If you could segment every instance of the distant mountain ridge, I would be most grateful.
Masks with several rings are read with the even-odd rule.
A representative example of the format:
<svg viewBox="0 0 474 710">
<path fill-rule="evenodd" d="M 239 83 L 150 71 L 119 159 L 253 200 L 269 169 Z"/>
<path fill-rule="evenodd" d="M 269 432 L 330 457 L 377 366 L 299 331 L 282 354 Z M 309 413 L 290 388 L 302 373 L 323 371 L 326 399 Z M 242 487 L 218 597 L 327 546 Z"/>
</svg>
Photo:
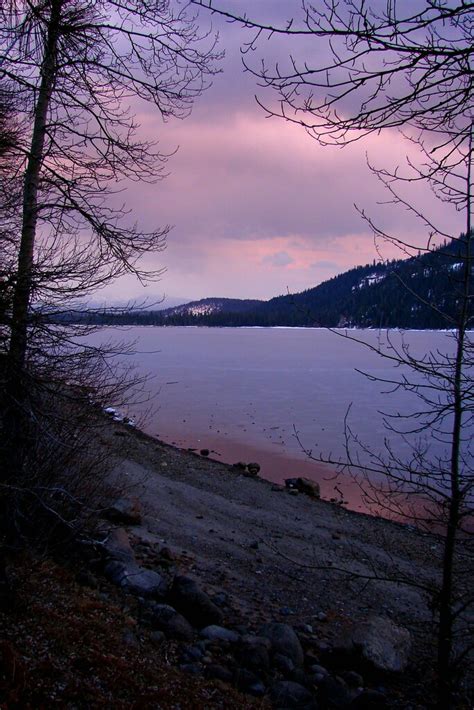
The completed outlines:
<svg viewBox="0 0 474 710">
<path fill-rule="evenodd" d="M 200 300 L 191 302 L 168 308 L 162 310 L 161 314 L 164 318 L 192 316 L 191 317 L 209 316 L 224 312 L 229 313 L 247 312 L 257 308 L 265 302 L 261 300 L 249 299 L 215 298 L 206 298 Z"/>
<path fill-rule="evenodd" d="M 208 298 L 159 311 L 106 312 L 89 316 L 93 321 L 111 324 L 176 326 L 181 325 L 222 326 L 285 326 L 443 328 L 450 327 L 449 316 L 454 314 L 457 303 L 457 294 L 461 286 L 461 274 L 464 242 L 460 239 L 453 241 L 437 250 L 411 258 L 359 266 L 300 293 L 277 296 L 267 301 L 220 298 Z"/>
</svg>

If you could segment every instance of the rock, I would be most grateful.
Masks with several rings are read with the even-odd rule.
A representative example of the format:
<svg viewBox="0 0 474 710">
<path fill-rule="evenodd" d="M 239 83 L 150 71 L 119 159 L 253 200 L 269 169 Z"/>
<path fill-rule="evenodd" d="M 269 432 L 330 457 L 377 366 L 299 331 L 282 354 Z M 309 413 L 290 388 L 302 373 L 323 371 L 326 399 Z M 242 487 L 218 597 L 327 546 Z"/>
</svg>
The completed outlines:
<svg viewBox="0 0 474 710">
<path fill-rule="evenodd" d="M 245 470 L 247 468 L 247 464 L 245 462 L 241 461 L 234 463 L 233 466 L 233 467 L 241 470 Z"/>
<path fill-rule="evenodd" d="M 106 565 L 104 572 L 106 576 L 110 581 L 128 592 L 137 596 L 157 598 L 165 598 L 168 587 L 166 580 L 158 573 L 138 566 L 135 562 L 122 562 L 117 560 L 113 560 Z"/>
<path fill-rule="evenodd" d="M 128 592 L 138 596 L 158 598 L 165 598 L 168 587 L 166 580 L 158 573 L 152 570 L 137 567 L 133 569 L 127 569 L 127 574 L 120 585 Z"/>
<path fill-rule="evenodd" d="M 130 499 L 122 498 L 115 501 L 104 513 L 104 517 L 113 522 L 124 525 L 140 525 L 142 518 L 140 503 L 137 499 Z"/>
<path fill-rule="evenodd" d="M 304 656 L 303 650 L 300 642 L 292 627 L 283 623 L 272 622 L 274 623 L 265 624 L 260 631 L 260 635 L 270 639 L 272 646 L 273 653 L 279 653 L 286 656 L 291 659 L 296 666 L 300 666 L 303 664 Z"/>
<path fill-rule="evenodd" d="M 379 670 L 393 672 L 402 672 L 407 668 L 411 646 L 411 637 L 409 631 L 396 625 L 388 619 L 381 617 L 373 616 L 361 624 L 353 631 L 351 639 L 353 646 L 365 661 Z"/>
<path fill-rule="evenodd" d="M 210 452 L 209 449 L 204 448 L 200 450 L 200 454 L 205 457 L 209 456 Z"/>
<path fill-rule="evenodd" d="M 128 533 L 122 528 L 118 528 L 110 531 L 103 545 L 107 557 L 113 560 L 120 560 L 126 562 L 134 561 L 134 554 L 130 544 Z"/>
<path fill-rule="evenodd" d="M 292 478 L 285 479 L 285 486 L 290 489 L 296 490 L 309 496 L 309 497 L 319 499 L 320 497 L 320 487 L 318 483 L 309 479 L 302 477 L 298 477 Z"/>
<path fill-rule="evenodd" d="M 174 580 L 171 591 L 169 596 L 171 603 L 194 626 L 200 629 L 210 625 L 220 625 L 222 621 L 223 617 L 221 610 L 214 604 L 210 598 L 197 584 L 194 580 L 184 576 L 177 576 Z"/>
<path fill-rule="evenodd" d="M 193 629 L 187 620 L 172 607 L 165 604 L 154 604 L 148 605 L 145 617 L 146 621 L 153 627 L 163 632 L 168 637 L 176 639 L 190 641 L 194 635 Z"/>
<path fill-rule="evenodd" d="M 251 462 L 247 464 L 247 469 L 248 473 L 252 476 L 257 476 L 261 468 L 259 464 L 255 462 Z"/>
<path fill-rule="evenodd" d="M 284 486 L 277 484 L 273 484 L 271 487 L 271 491 L 274 492 L 281 492 L 285 490 Z"/>
<path fill-rule="evenodd" d="M 317 705 L 311 693 L 304 687 L 292 681 L 279 681 L 272 686 L 270 692 L 270 698 L 275 709 L 286 710 L 294 709 L 305 710 L 316 710 Z"/>
<path fill-rule="evenodd" d="M 201 630 L 200 636 L 205 639 L 215 641 L 224 641 L 230 643 L 237 643 L 241 637 L 236 632 L 226 628 L 220 626 L 214 625 L 210 625 Z"/>
</svg>

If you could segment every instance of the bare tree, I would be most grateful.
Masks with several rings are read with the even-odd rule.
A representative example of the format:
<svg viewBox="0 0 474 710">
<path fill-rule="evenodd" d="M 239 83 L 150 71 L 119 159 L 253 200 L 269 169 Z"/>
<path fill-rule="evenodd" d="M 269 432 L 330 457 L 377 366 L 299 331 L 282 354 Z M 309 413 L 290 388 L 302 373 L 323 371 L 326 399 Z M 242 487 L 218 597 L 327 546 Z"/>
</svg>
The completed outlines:
<svg viewBox="0 0 474 710">
<path fill-rule="evenodd" d="M 454 348 L 449 352 L 412 353 L 408 345 L 387 335 L 389 346 L 372 348 L 399 368 L 402 374 L 385 382 L 389 388 L 401 388 L 419 396 L 418 411 L 385 419 L 389 430 L 405 436 L 429 436 L 444 449 L 436 455 L 429 444 L 412 444 L 412 456 L 405 461 L 387 441 L 385 453 L 374 452 L 348 427 L 345 467 L 360 473 L 367 497 L 386 513 L 411 514 L 417 523 L 435 521 L 443 536 L 443 556 L 440 582 L 434 591 L 438 622 L 437 659 L 439 708 L 452 707 L 457 675 L 473 646 L 473 630 L 469 615 L 474 601 L 468 580 L 472 572 L 472 541 L 467 523 L 472 523 L 474 485 L 472 439 L 472 318 L 472 195 L 474 3 L 464 0 L 431 0 L 410 4 L 356 0 L 326 0 L 313 4 L 303 1 L 293 18 L 279 25 L 259 19 L 255 10 L 238 13 L 223 0 L 193 0 L 198 4 L 250 30 L 250 37 L 243 46 L 243 64 L 277 100 L 264 96 L 257 99 L 268 114 L 300 125 L 322 144 L 344 145 L 385 129 L 400 129 L 420 146 L 424 159 L 418 167 L 413 164 L 411 176 L 404 179 L 399 170 L 374 169 L 391 194 L 391 200 L 422 219 L 430 235 L 422 250 L 430 253 L 445 238 L 450 246 L 436 253 L 452 271 L 450 300 L 455 306 L 449 313 L 444 303 L 430 303 L 453 332 Z M 459 238 L 436 227 L 428 216 L 397 191 L 397 185 L 421 182 L 429 184 L 436 196 L 465 213 L 465 233 Z M 290 54 L 287 60 L 255 62 L 255 53 L 261 51 L 260 39 L 281 37 Z M 418 252 L 421 245 L 410 245 L 402 236 L 389 234 L 361 210 L 377 237 L 398 245 L 406 256 Z M 465 633 L 462 650 L 455 648 L 455 632 Z M 314 55 L 308 56 L 308 41 L 314 40 Z M 373 484 L 376 476 L 382 477 L 380 485 Z M 399 286 L 410 290 L 410 283 Z"/>
<path fill-rule="evenodd" d="M 1 454 L 0 473 L 0 541 L 36 530 L 27 521 L 32 510 L 71 523 L 80 518 L 80 482 L 93 482 L 87 450 L 100 454 L 94 443 L 94 429 L 101 419 L 93 411 L 107 403 L 122 401 L 126 387 L 141 385 L 113 363 L 121 344 L 98 348 L 80 343 L 89 327 L 69 324 L 68 313 L 85 305 L 83 300 L 122 274 L 134 274 L 140 281 L 157 279 L 163 270 L 146 271 L 141 264 L 141 256 L 164 249 L 168 226 L 142 231 L 121 200 L 128 181 L 158 181 L 169 156 L 158 149 L 157 141 L 142 138 L 136 114 L 151 104 L 161 124 L 171 118 L 185 118 L 214 73 L 215 39 L 199 30 L 187 2 L 168 0 L 93 0 L 7 0 L 0 5 L 0 86 L 7 86 L 13 101 L 16 135 L 1 177 L 0 264 L 3 301 L 0 328 Z"/>
<path fill-rule="evenodd" d="M 110 280 L 128 272 L 142 280 L 157 278 L 162 271 L 146 272 L 139 263 L 144 253 L 163 250 L 168 226 L 148 232 L 141 231 L 115 196 L 124 180 L 155 181 L 160 177 L 167 157 L 158 151 L 156 143 L 141 138 L 134 114 L 142 104 L 152 103 L 163 121 L 171 117 L 183 118 L 206 85 L 206 77 L 213 73 L 214 38 L 200 35 L 187 4 L 165 0 L 122 2 L 114 0 L 53 0 L 39 1 L 7 0 L 0 7 L 0 81 L 8 82 L 15 94 L 19 139 L 16 149 L 16 167 L 10 184 L 19 184 L 19 222 L 8 241 L 10 281 L 13 295 L 8 327 L 8 372 L 6 389 L 11 408 L 3 420 L 11 429 L 8 439 L 19 443 L 22 436 L 18 413 L 25 410 L 25 377 L 31 362 L 48 349 L 44 342 L 45 324 L 55 311 L 65 309 L 65 302 L 95 292 Z M 59 344 L 59 325 L 48 330 L 48 339 Z"/>
<path fill-rule="evenodd" d="M 271 91 L 276 100 L 258 98 L 267 113 L 298 124 L 323 143 L 344 145 L 372 132 L 410 125 L 446 135 L 447 130 L 463 134 L 472 121 L 473 73 L 472 60 L 474 52 L 473 21 L 474 4 L 468 0 L 421 0 L 415 3 L 399 3 L 393 0 L 377 3 L 364 0 L 324 0 L 315 4 L 304 0 L 287 21 L 279 24 L 255 18 L 262 15 L 253 8 L 239 13 L 223 0 L 193 0 L 194 4 L 204 7 L 249 30 L 250 36 L 243 46 L 244 67 L 259 79 L 262 87 Z M 270 38 L 276 42 L 280 36 L 283 42 L 278 52 L 289 55 L 273 64 L 263 56 L 259 64 L 254 58 L 262 46 L 259 41 Z M 308 41 L 314 42 L 314 54 L 308 55 Z"/>
</svg>

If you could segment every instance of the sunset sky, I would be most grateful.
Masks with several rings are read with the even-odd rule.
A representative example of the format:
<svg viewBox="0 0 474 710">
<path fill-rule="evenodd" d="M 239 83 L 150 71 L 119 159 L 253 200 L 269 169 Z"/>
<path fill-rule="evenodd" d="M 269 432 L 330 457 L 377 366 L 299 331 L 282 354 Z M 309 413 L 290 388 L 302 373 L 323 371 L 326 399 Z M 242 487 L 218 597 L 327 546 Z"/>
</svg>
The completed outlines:
<svg viewBox="0 0 474 710">
<path fill-rule="evenodd" d="M 127 202 L 144 229 L 166 224 L 173 225 L 166 251 L 148 258 L 147 265 L 167 267 L 161 281 L 144 289 L 131 278 L 124 278 L 100 294 L 109 302 L 132 298 L 145 298 L 152 301 L 166 294 L 167 304 L 213 296 L 267 299 L 279 294 L 307 289 L 355 265 L 364 264 L 378 257 L 370 229 L 355 210 L 354 203 L 363 208 L 394 233 L 421 243 L 428 231 L 402 210 L 376 204 L 388 198 L 368 168 L 366 154 L 374 165 L 389 167 L 403 162 L 409 146 L 394 131 L 371 137 L 343 149 L 319 146 L 302 128 L 268 117 L 256 103 L 254 95 L 270 101 L 272 97 L 257 86 L 256 80 L 242 69 L 240 46 L 248 35 L 235 24 L 224 23 L 214 16 L 211 23 L 220 36 L 220 47 L 227 53 L 211 86 L 197 101 L 191 116 L 183 121 L 172 120 L 164 125 L 151 107 L 138 115 L 144 135 L 158 139 L 163 153 L 179 150 L 168 162 L 168 177 L 154 185 L 131 185 L 126 194 Z M 422 191 L 411 190 L 415 200 L 457 234 L 462 228 L 461 220 L 440 203 L 436 204 Z M 261 54 L 284 60 L 291 49 L 286 41 L 263 43 Z M 285 16 L 282 2 L 263 3 L 276 15 Z M 316 40 L 306 40 L 301 53 L 317 51 Z M 381 251 L 384 258 L 401 255 L 386 244 Z M 209 27 L 210 17 L 202 15 L 203 27 Z M 259 52 L 249 60 L 258 66 Z"/>
</svg>

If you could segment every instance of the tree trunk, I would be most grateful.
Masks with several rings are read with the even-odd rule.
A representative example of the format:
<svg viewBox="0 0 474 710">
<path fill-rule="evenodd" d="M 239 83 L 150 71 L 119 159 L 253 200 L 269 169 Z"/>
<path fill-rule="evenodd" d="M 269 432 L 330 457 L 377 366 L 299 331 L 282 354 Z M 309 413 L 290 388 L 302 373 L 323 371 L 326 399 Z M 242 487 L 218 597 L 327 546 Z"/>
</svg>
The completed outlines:
<svg viewBox="0 0 474 710">
<path fill-rule="evenodd" d="M 29 154 L 23 183 L 22 225 L 15 284 L 13 296 L 12 319 L 7 365 L 6 399 L 4 417 L 5 460 L 1 476 L 4 481 L 18 475 L 22 469 L 27 439 L 28 426 L 26 401 L 25 370 L 28 336 L 29 309 L 32 291 L 34 267 L 34 250 L 38 218 L 38 195 L 41 171 L 44 159 L 44 150 L 47 128 L 48 114 L 56 77 L 58 42 L 60 34 L 60 23 L 63 0 L 51 0 L 49 17 L 47 23 L 43 56 L 40 71 L 40 84 L 34 114 L 34 121 Z"/>
<path fill-rule="evenodd" d="M 10 376 L 21 381 L 25 363 L 27 345 L 28 313 L 31 295 L 34 260 L 34 249 L 38 216 L 38 193 L 41 169 L 43 163 L 48 111 L 55 82 L 57 59 L 57 50 L 60 31 L 60 21 L 63 0 L 52 0 L 41 70 L 41 80 L 36 107 L 30 150 L 23 185 L 22 227 L 13 302 L 11 334 L 9 350 Z"/>
<path fill-rule="evenodd" d="M 463 279 L 463 291 L 458 323 L 456 355 L 453 389 L 454 403 L 454 417 L 451 441 L 450 492 L 448 518 L 444 548 L 442 576 L 439 605 L 438 652 L 437 662 L 438 682 L 438 710 L 449 710 L 453 705 L 453 691 L 455 686 L 453 648 L 454 619 L 453 614 L 453 598 L 456 545 L 461 518 L 462 494 L 460 483 L 461 442 L 463 422 L 463 411 L 464 407 L 462 378 L 466 344 L 466 331 L 470 318 L 470 311 L 472 268 L 471 242 L 472 236 L 471 209 L 471 183 L 473 127 L 471 126 L 467 162 L 466 219 L 467 227 L 466 231 L 465 252 L 462 256 L 464 264 Z"/>
</svg>

